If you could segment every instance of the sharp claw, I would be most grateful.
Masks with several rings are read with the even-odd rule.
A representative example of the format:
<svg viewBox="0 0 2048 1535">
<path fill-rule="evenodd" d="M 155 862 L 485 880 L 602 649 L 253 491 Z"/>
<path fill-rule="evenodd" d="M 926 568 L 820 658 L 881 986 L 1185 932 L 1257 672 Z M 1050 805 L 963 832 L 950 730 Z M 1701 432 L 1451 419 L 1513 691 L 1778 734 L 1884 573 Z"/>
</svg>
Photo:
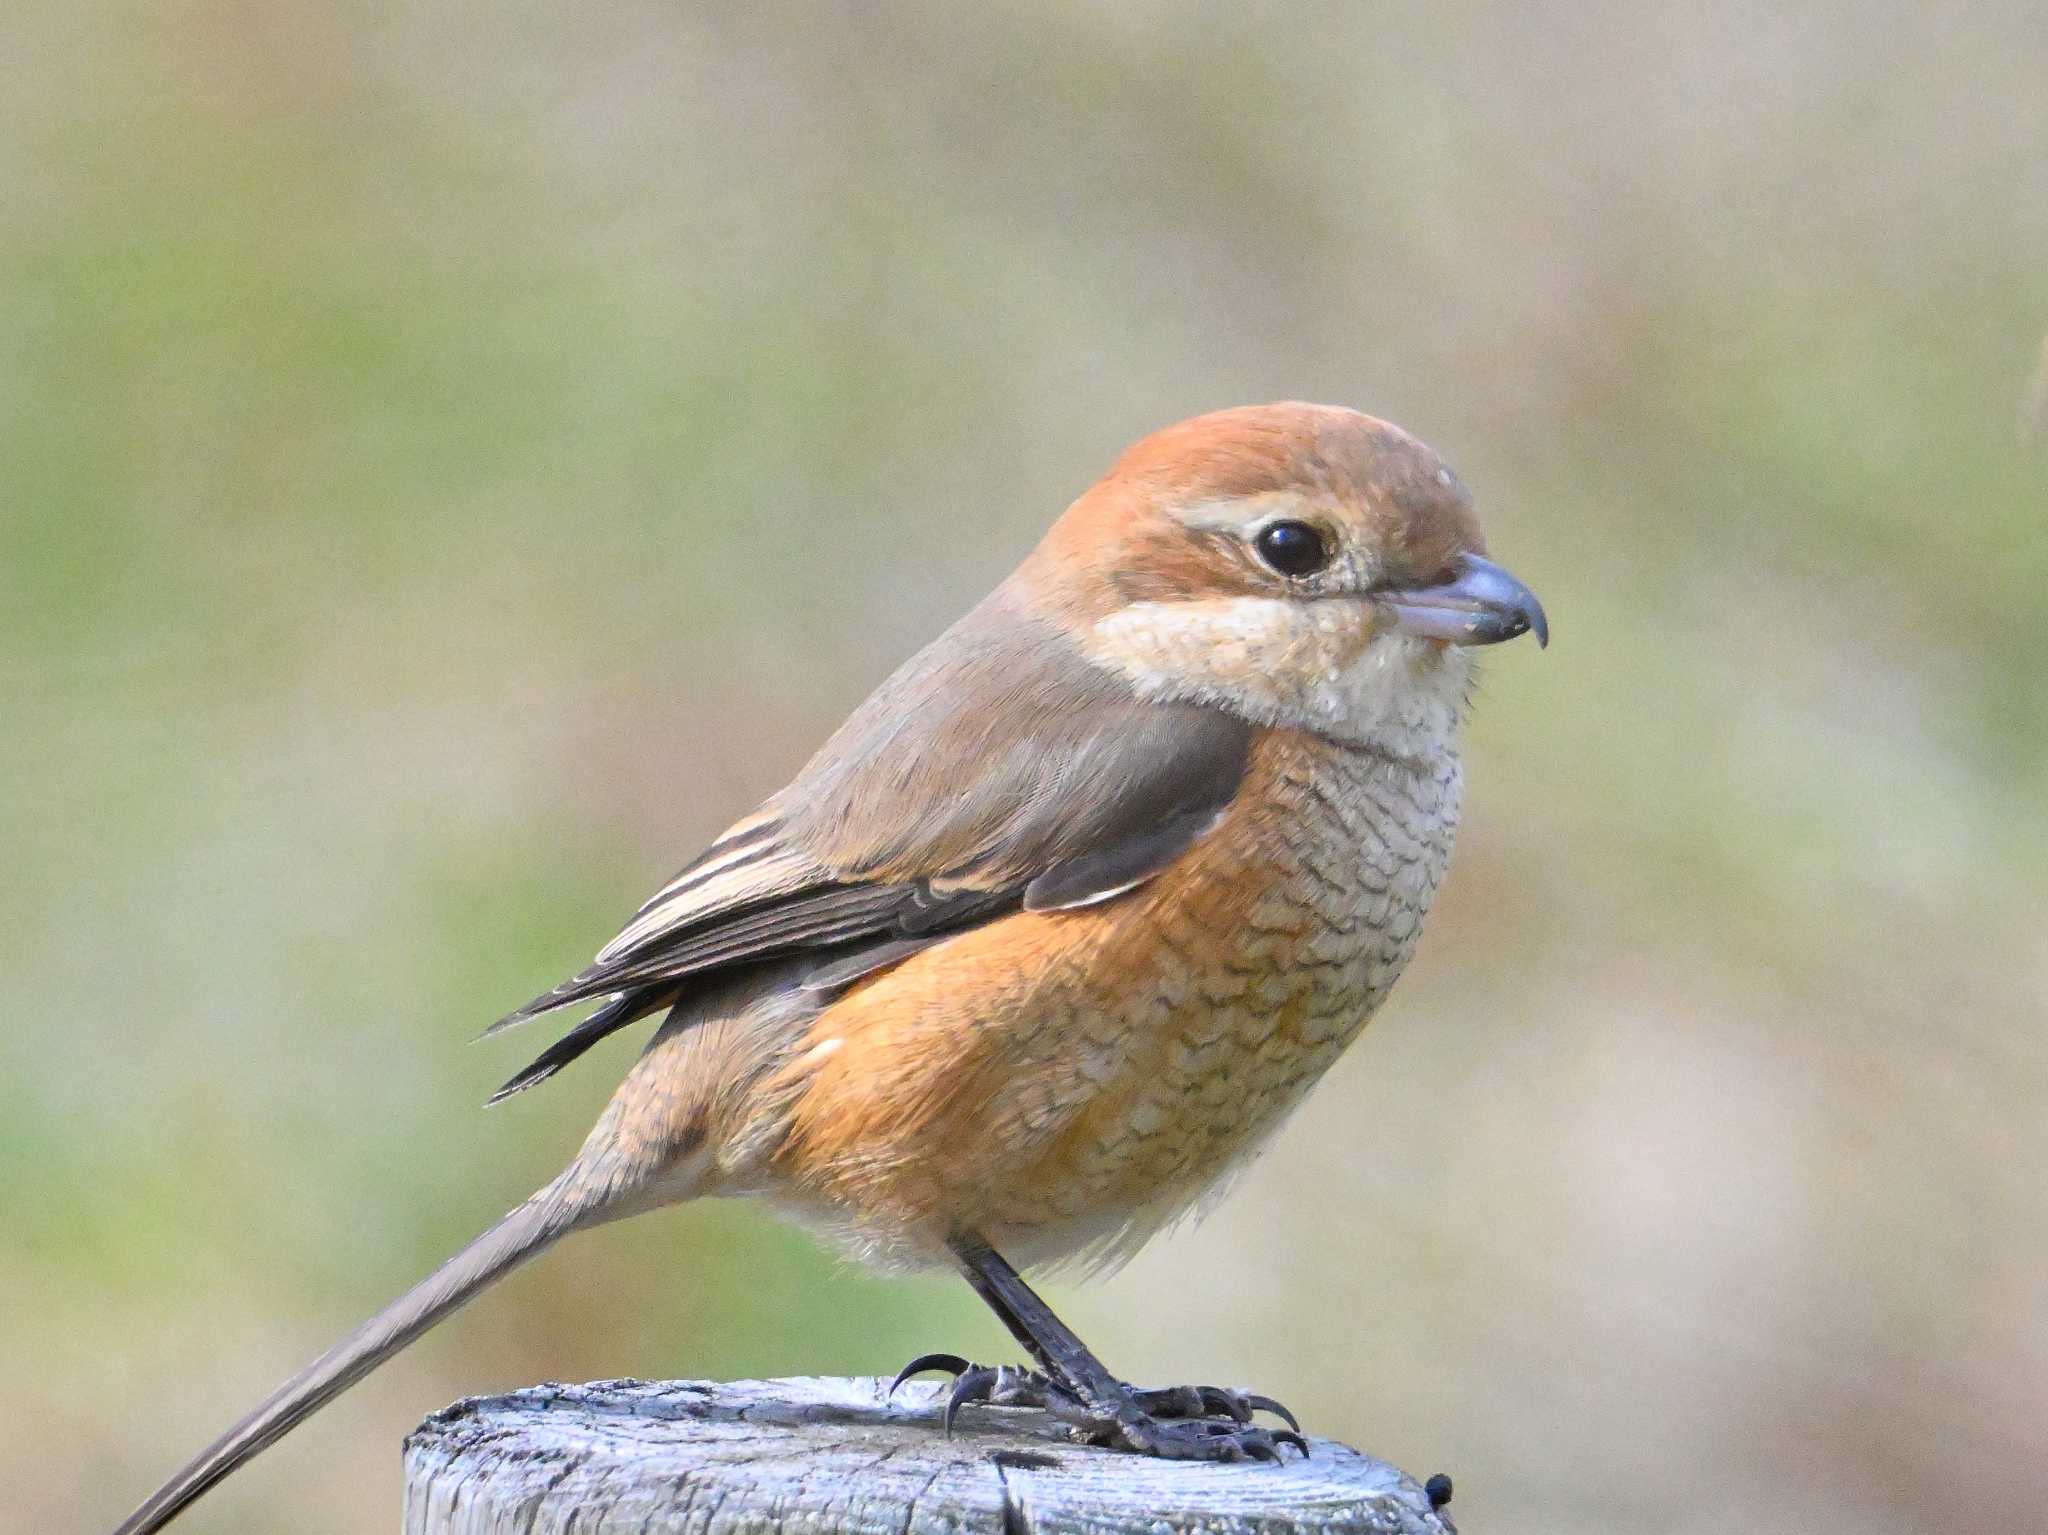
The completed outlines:
<svg viewBox="0 0 2048 1535">
<path fill-rule="evenodd" d="M 1300 1423 L 1287 1407 L 1270 1397 L 1256 1394 L 1245 1394 L 1241 1399 L 1245 1406 L 1254 1411 L 1264 1411 L 1281 1419 L 1299 1437 Z"/>
<path fill-rule="evenodd" d="M 1296 1430 L 1289 1429 L 1274 1432 L 1271 1437 L 1276 1445 L 1290 1445 L 1299 1450 L 1304 1459 L 1311 1458 L 1311 1451 L 1306 1437 Z"/>
<path fill-rule="evenodd" d="M 1232 1391 L 1214 1387 L 1202 1387 L 1198 1392 L 1204 1413 L 1220 1413 L 1241 1425 L 1251 1422 L 1251 1409 L 1264 1399 L 1244 1396 Z"/>
<path fill-rule="evenodd" d="M 930 1371 L 942 1371 L 957 1377 L 968 1371 L 971 1367 L 969 1362 L 962 1357 L 948 1353 L 935 1352 L 918 1356 L 903 1367 L 890 1384 L 887 1395 L 892 1396 L 901 1385 L 913 1376 Z"/>
<path fill-rule="evenodd" d="M 1000 1371 L 986 1367 L 968 1367 L 958 1376 L 948 1397 L 942 1416 L 942 1428 L 946 1437 L 951 1438 L 958 1409 L 968 1401 L 985 1399 L 988 1393 L 1000 1381 Z"/>
</svg>

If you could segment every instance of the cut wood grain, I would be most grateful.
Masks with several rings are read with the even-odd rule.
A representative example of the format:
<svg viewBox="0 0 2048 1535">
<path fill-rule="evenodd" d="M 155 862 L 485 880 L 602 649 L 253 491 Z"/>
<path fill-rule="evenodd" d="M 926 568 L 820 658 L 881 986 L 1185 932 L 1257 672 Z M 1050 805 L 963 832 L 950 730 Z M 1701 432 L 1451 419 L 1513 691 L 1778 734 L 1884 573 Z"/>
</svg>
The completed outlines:
<svg viewBox="0 0 2048 1535">
<path fill-rule="evenodd" d="M 406 1535 L 819 1535 L 928 1535 L 932 1532 L 1051 1535 L 1198 1530 L 1214 1535 L 1293 1535 L 1298 1532 L 1446 1535 L 1454 1529 L 1416 1480 L 1334 1441 L 1316 1439 L 1309 1459 L 1290 1454 L 1281 1465 L 1174 1463 L 1074 1444 L 1041 1411 L 966 1407 L 950 1440 L 936 1426 L 943 1385 L 910 1382 L 889 1399 L 885 1381 L 800 1378 L 726 1383 L 616 1381 L 532 1389 L 464 1401 L 429 1418 L 406 1442 Z"/>
</svg>

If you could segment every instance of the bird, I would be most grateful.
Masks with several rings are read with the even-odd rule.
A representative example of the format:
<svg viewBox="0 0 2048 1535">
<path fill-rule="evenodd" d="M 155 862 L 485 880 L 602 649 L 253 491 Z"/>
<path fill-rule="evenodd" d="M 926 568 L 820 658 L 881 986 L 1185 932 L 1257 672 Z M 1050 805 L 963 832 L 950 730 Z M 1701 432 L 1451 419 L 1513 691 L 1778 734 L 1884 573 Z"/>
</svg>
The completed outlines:
<svg viewBox="0 0 2048 1535">
<path fill-rule="evenodd" d="M 1138 440 L 1063 513 L 1012 574 L 859 705 L 787 787 L 734 823 L 647 901 L 584 970 L 493 1024 L 491 1033 L 580 1003 L 596 1006 L 494 1095 L 525 1092 L 633 1022 L 661 1015 L 645 1047 L 566 1168 L 426 1279 L 288 1381 L 139 1505 L 117 1535 L 146 1535 L 499 1278 L 572 1232 L 699 1197 L 752 1196 L 883 1269 L 955 1269 L 1013 1335 L 1030 1364 L 991 1367 L 939 1352 L 908 1364 L 953 1375 L 943 1422 L 969 1403 L 1043 1408 L 1079 1440 L 1166 1459 L 1271 1461 L 1309 1446 L 1274 1398 L 1209 1386 L 1138 1388 L 1112 1373 L 1027 1285 L 1023 1272 L 1063 1264 L 1104 1270 L 1190 1210 L 1262 1147 L 1381 1004 L 1410 958 L 1451 854 L 1463 783 L 1457 735 L 1472 689 L 1472 648 L 1549 631 L 1536 595 L 1489 556 L 1470 492 L 1433 450 L 1396 425 L 1345 407 L 1282 401 L 1205 413 Z"/>
</svg>

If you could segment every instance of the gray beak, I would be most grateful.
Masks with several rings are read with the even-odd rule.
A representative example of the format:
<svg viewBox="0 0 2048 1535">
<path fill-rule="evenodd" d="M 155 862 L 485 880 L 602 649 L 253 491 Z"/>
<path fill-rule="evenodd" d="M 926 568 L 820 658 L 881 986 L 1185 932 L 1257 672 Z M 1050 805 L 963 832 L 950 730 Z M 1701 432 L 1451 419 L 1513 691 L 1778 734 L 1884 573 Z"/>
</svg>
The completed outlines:
<svg viewBox="0 0 2048 1535">
<path fill-rule="evenodd" d="M 1548 631 L 1544 610 L 1533 592 L 1506 569 L 1469 552 L 1454 559 L 1449 582 L 1426 587 L 1385 590 L 1374 594 L 1377 601 L 1393 618 L 1395 627 L 1404 632 L 1460 645 L 1497 644 L 1533 630 L 1539 646 L 1547 645 Z"/>
</svg>

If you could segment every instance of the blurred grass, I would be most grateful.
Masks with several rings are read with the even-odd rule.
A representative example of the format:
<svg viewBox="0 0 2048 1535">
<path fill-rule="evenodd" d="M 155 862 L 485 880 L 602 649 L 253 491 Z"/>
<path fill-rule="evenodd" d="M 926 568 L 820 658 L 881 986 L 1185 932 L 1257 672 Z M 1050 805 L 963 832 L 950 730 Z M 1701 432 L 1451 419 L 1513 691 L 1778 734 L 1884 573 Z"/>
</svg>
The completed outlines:
<svg viewBox="0 0 2048 1535">
<path fill-rule="evenodd" d="M 1397 1002 L 1216 1218 L 1061 1304 L 1120 1368 L 1252 1381 L 1421 1474 L 1448 1466 L 1470 1528 L 1870 1531 L 2031 1522 L 2048 1496 L 2042 938 L 2048 747 L 2048 470 L 2013 429 L 2044 331 L 2046 36 L 2031 7 L 1527 11 L 1473 0 L 1406 13 L 1311 5 L 1287 20 L 1211 7 L 766 7 L 747 12 L 92 2 L 16 7 L 0 25 L 0 783 L 0 953 L 16 983 L 0 1129 L 0 1464 L 22 1529 L 104 1524 L 222 1422 L 555 1168 L 617 1077 L 623 1046 L 498 1113 L 475 1107 L 521 1055 L 468 1036 L 579 961 L 697 842 L 780 783 L 845 707 L 1003 572 L 1127 438 L 1200 408 L 1287 395 L 1355 402 L 1418 429 L 1477 485 L 1495 548 L 1550 604 L 1553 650 L 1492 658 L 1470 736 L 1470 813 L 1450 886 Z M 194 1529 L 371 1529 L 390 1521 L 401 1430 L 453 1395 L 547 1377 L 885 1370 L 922 1347 L 1003 1347 L 961 1286 L 860 1276 L 756 1210 L 718 1206 L 582 1238 L 496 1294 L 202 1506 Z"/>
</svg>

